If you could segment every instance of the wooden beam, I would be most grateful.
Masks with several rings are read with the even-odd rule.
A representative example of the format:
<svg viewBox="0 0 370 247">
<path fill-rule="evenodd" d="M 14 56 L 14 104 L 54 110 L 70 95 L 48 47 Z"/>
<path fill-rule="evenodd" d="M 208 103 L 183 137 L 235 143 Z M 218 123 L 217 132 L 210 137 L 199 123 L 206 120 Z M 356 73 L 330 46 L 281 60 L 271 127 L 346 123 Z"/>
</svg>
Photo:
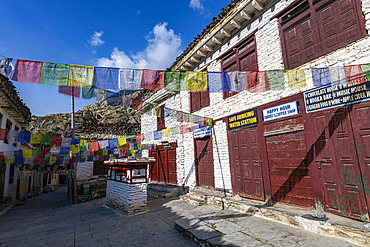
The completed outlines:
<svg viewBox="0 0 370 247">
<path fill-rule="evenodd" d="M 212 39 L 211 39 L 214 43 L 221 44 L 222 42 L 218 39 L 216 37 L 212 37 Z"/>
<path fill-rule="evenodd" d="M 234 26 L 239 29 L 241 28 L 241 25 L 238 23 L 233 19 L 230 21 L 230 24 Z"/>
<path fill-rule="evenodd" d="M 199 50 L 198 49 L 197 54 L 200 55 L 202 57 L 206 57 L 206 55 L 202 52 Z"/>
<path fill-rule="evenodd" d="M 253 18 L 243 10 L 241 10 L 240 15 L 241 17 L 247 20 L 251 20 Z"/>
<path fill-rule="evenodd" d="M 264 7 L 263 5 L 259 3 L 255 0 L 252 0 L 252 4 L 251 5 L 256 9 L 261 11 Z"/>
<path fill-rule="evenodd" d="M 210 51 L 211 53 L 212 49 L 210 48 L 209 48 L 205 43 L 202 48 L 203 50 Z"/>
<path fill-rule="evenodd" d="M 228 31 L 223 28 L 221 30 L 221 34 L 222 34 L 228 37 L 231 37 L 231 35 Z"/>
<path fill-rule="evenodd" d="M 201 62 L 194 57 L 191 57 L 190 60 L 195 62 L 197 63 Z"/>
</svg>

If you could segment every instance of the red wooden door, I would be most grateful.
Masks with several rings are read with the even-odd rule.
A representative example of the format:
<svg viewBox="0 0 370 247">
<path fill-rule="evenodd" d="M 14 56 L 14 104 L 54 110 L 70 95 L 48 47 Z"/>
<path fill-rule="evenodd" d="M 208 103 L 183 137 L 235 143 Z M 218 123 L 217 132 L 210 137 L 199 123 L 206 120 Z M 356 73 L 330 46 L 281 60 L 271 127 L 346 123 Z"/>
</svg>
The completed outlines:
<svg viewBox="0 0 370 247">
<path fill-rule="evenodd" d="M 6 165 L 0 165 L 0 205 L 3 201 L 4 186 L 5 178 L 5 173 Z"/>
<path fill-rule="evenodd" d="M 356 145 L 356 149 L 361 170 L 362 175 L 362 179 L 364 187 L 366 202 L 367 200 L 367 205 L 370 205 L 370 183 L 369 185 L 370 177 L 370 102 L 365 102 L 356 104 L 349 108 L 350 110 L 350 114 Z"/>
<path fill-rule="evenodd" d="M 347 107 L 342 107 L 331 110 L 322 111 L 311 114 L 311 135 L 307 135 L 311 138 L 310 142 L 313 148 L 313 161 L 310 165 L 311 169 L 319 179 L 318 180 L 321 184 L 320 202 L 323 206 L 325 210 L 337 214 L 361 220 L 369 219 L 366 207 L 364 192 L 358 158 L 356 153 L 354 140 L 351 123 Z"/>
<path fill-rule="evenodd" d="M 195 141 L 195 156 L 196 178 L 196 182 L 197 186 L 207 187 L 210 188 L 214 188 L 214 172 L 213 157 L 212 142 L 210 137 L 205 137 L 207 138 L 197 139 Z"/>
<path fill-rule="evenodd" d="M 176 154 L 176 149 L 169 149 L 171 150 L 167 150 L 168 166 L 168 176 L 169 174 L 168 183 L 176 185 L 177 183 L 177 171 Z"/>
<path fill-rule="evenodd" d="M 150 177 L 151 181 L 159 181 L 158 174 L 158 158 L 157 151 L 151 150 L 150 152 L 150 156 L 155 158 L 157 160 L 153 163 L 155 164 L 150 165 L 149 169 Z"/>
<path fill-rule="evenodd" d="M 261 153 L 258 144 L 257 126 L 251 128 L 247 128 L 229 131 L 229 152 L 231 163 L 231 171 L 233 192 L 242 196 L 255 199 L 264 200 L 265 197 L 262 176 L 262 168 Z"/>
<path fill-rule="evenodd" d="M 314 198 L 312 188 L 311 177 L 309 169 L 306 163 L 306 155 L 307 153 L 305 137 L 303 129 L 303 121 L 302 117 L 299 117 L 271 123 L 264 125 L 264 132 L 268 158 L 272 196 L 273 201 L 287 203 L 307 207 L 314 207 Z"/>
<path fill-rule="evenodd" d="M 168 169 L 167 154 L 166 150 L 158 150 L 158 182 L 167 183 L 168 183 Z"/>
</svg>

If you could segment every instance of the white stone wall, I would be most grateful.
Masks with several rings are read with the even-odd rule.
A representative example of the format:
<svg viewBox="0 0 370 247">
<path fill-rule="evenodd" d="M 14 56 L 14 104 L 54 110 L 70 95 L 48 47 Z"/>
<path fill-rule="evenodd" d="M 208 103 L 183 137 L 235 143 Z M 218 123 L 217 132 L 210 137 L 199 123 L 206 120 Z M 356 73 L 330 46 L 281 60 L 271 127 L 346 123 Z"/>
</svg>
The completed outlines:
<svg viewBox="0 0 370 247">
<path fill-rule="evenodd" d="M 129 213 L 134 213 L 146 210 L 147 202 L 147 183 L 137 184 L 131 184 L 113 181 L 114 180 L 107 180 L 106 203 L 107 205 L 114 208 L 118 210 L 125 211 Z"/>
<path fill-rule="evenodd" d="M 366 63 L 370 63 L 370 57 L 368 56 L 370 49 L 370 37 L 368 36 L 343 48 L 321 57 L 299 67 L 306 70 L 306 87 L 297 89 L 289 89 L 286 83 L 284 91 L 270 91 L 259 93 L 242 92 L 224 100 L 221 93 L 210 93 L 210 106 L 193 113 L 197 115 L 217 119 L 272 102 L 313 88 L 312 75 L 309 68 L 314 67 L 336 66 Z M 199 71 L 208 66 L 207 71 L 221 71 L 221 64 L 220 57 L 229 49 L 255 31 L 257 55 L 259 70 L 284 69 L 282 50 L 277 18 L 270 19 L 292 3 L 295 0 L 288 0 L 286 1 L 279 1 L 250 24 L 232 37 L 219 48 L 207 57 L 195 70 Z M 231 190 L 230 166 L 228 148 L 226 123 L 220 121 L 215 124 L 213 131 L 213 155 L 214 161 L 215 183 L 216 188 L 223 188 L 223 180 L 227 190 Z M 163 139 L 170 141 L 177 141 L 178 145 L 177 154 L 178 178 L 179 184 L 185 184 L 192 188 L 195 184 L 194 155 L 193 139 L 191 134 L 187 134 Z M 182 92 L 166 100 L 162 104 L 169 108 L 186 112 L 190 112 L 190 102 L 189 93 Z M 144 115 L 142 118 L 142 133 L 156 130 L 156 117 L 148 117 Z M 369 34 L 370 28 L 370 0 L 362 0 L 362 8 L 366 23 L 366 29 Z M 172 119 L 166 118 L 166 127 L 170 127 L 182 124 Z M 158 94 L 163 95 L 163 91 L 153 96 L 152 99 L 158 98 Z M 149 141 L 146 143 L 153 143 Z"/>
<path fill-rule="evenodd" d="M 88 162 L 82 162 L 76 163 L 77 171 L 77 181 L 80 180 L 85 180 L 91 178 L 93 175 L 93 167 L 94 165 L 92 161 Z"/>
</svg>

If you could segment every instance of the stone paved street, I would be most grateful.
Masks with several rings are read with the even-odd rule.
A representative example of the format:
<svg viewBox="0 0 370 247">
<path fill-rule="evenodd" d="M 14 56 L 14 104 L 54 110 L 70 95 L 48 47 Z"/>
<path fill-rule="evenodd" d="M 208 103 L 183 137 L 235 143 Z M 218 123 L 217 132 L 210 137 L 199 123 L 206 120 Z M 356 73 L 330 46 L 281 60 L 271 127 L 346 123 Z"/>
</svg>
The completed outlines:
<svg viewBox="0 0 370 247">
<path fill-rule="evenodd" d="M 198 238 L 206 240 L 208 244 L 236 246 L 353 246 L 346 242 L 336 239 L 315 234 L 260 218 L 228 210 L 222 210 L 213 206 L 196 207 L 182 202 L 176 199 L 167 199 L 149 198 L 149 211 L 140 214 L 129 216 L 104 206 L 104 198 L 71 206 L 67 200 L 66 187 L 62 186 L 55 192 L 41 195 L 27 200 L 24 205 L 15 207 L 8 213 L 0 218 L 0 246 L 97 246 L 197 246 L 194 242 L 185 238 L 175 230 L 175 223 Z"/>
</svg>

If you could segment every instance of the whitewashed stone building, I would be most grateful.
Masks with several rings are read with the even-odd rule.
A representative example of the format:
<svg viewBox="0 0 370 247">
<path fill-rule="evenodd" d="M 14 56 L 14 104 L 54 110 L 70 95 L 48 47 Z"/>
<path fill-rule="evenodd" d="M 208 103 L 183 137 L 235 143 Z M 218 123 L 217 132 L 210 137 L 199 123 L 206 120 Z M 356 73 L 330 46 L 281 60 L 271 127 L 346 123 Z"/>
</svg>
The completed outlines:
<svg viewBox="0 0 370 247">
<path fill-rule="evenodd" d="M 370 63 L 370 39 L 368 35 L 370 27 L 370 0 L 304 1 L 234 0 L 219 14 L 174 62 L 170 69 L 174 71 L 254 71 L 304 69 L 306 83 L 302 86 L 288 85 L 286 77 L 284 89 L 254 93 L 249 90 L 237 93 L 191 93 L 183 91 L 176 93 L 160 90 L 147 101 L 176 110 L 215 119 L 211 137 L 194 139 L 192 133 L 167 137 L 155 142 L 168 141 L 173 144 L 173 149 L 167 150 L 161 148 L 151 155 L 157 155 L 157 165 L 151 175 L 153 181 L 191 187 L 206 188 L 218 191 L 222 190 L 248 198 L 265 201 L 269 200 L 307 207 L 317 207 L 336 214 L 369 222 L 366 203 L 370 203 L 369 186 L 370 171 L 368 167 L 370 156 L 369 152 L 370 140 L 366 137 L 370 128 L 370 112 L 368 101 L 348 105 L 322 109 L 314 112 L 307 112 L 303 93 L 315 88 L 311 68 L 333 67 Z M 141 133 L 183 125 L 171 117 L 159 118 L 154 115 L 142 114 Z M 256 114 L 259 122 L 244 128 L 228 128 L 231 117 L 250 111 Z M 294 115 L 269 121 L 263 119 L 268 110 L 291 102 L 297 111 Z M 368 79 L 362 77 L 365 92 L 369 90 Z M 154 143 L 145 139 L 142 143 Z"/>
</svg>

